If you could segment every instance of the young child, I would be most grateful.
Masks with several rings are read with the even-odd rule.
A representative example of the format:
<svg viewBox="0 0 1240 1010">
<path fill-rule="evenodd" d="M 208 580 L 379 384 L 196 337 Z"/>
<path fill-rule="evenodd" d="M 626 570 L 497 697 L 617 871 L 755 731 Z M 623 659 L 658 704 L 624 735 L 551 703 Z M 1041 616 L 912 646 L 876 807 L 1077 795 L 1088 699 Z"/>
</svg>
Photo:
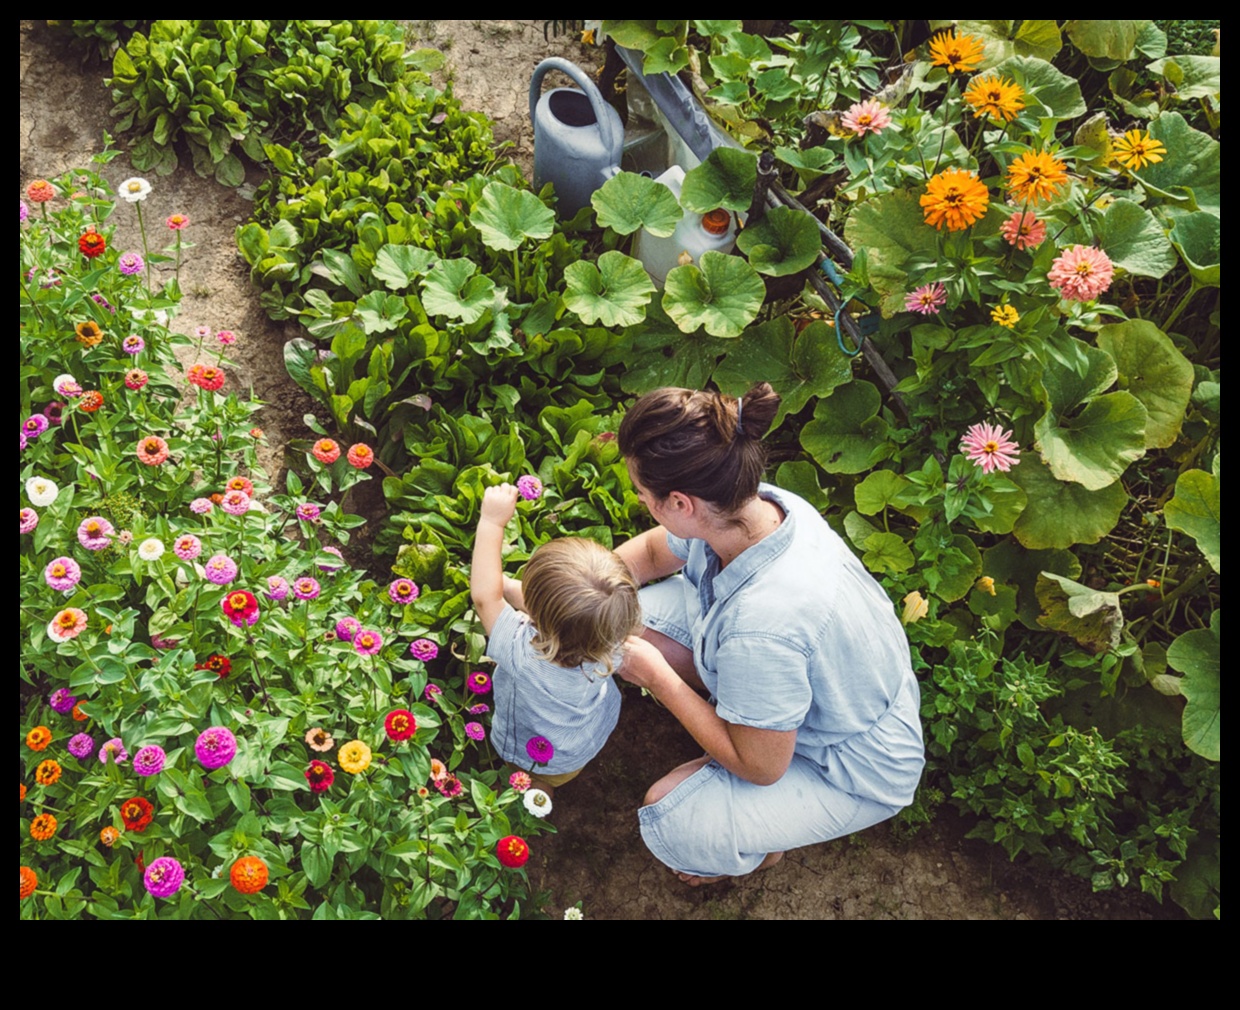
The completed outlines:
<svg viewBox="0 0 1240 1010">
<path fill-rule="evenodd" d="M 474 607 L 489 638 L 487 653 L 496 662 L 491 742 L 510 765 L 529 770 L 535 763 L 526 746 L 532 738 L 543 737 L 555 747 L 550 761 L 534 769 L 535 784 L 545 789 L 569 782 L 599 752 L 617 723 L 621 701 L 619 689 L 611 680 L 624 639 L 641 626 L 638 587 L 627 567 L 613 552 L 586 538 L 560 538 L 537 547 L 527 564 L 523 582 L 503 577 L 501 552 L 504 528 L 514 514 L 518 492 L 514 485 L 504 484 L 485 490 L 472 558 L 471 593 Z"/>
</svg>

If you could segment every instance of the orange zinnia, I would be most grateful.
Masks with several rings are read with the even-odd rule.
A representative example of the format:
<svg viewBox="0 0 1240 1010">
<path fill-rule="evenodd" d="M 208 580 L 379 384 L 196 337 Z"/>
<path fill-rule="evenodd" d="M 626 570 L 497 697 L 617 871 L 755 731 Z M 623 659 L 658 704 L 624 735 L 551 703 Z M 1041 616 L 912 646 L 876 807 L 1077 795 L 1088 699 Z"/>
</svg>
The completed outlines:
<svg viewBox="0 0 1240 1010">
<path fill-rule="evenodd" d="M 52 735 L 48 727 L 41 725 L 33 728 L 29 731 L 26 737 L 26 744 L 31 750 L 38 751 L 44 751 L 51 742 Z"/>
<path fill-rule="evenodd" d="M 107 248 L 107 242 L 103 235 L 93 229 L 89 229 L 78 239 L 78 246 L 83 255 L 89 258 L 95 258 L 102 254 Z"/>
<path fill-rule="evenodd" d="M 58 823 L 54 815 L 47 813 L 43 813 L 36 816 L 31 823 L 30 830 L 31 837 L 38 841 L 48 840 L 54 836 L 57 830 Z"/>
<path fill-rule="evenodd" d="M 1068 180 L 1065 163 L 1048 152 L 1027 151 L 1014 160 L 1008 171 L 1008 185 L 1010 192 L 1017 200 L 1036 203 L 1056 196 Z"/>
<path fill-rule="evenodd" d="M 109 825 L 101 829 L 99 836 L 100 842 L 105 846 L 111 848 L 120 836 L 120 831 L 116 827 Z"/>
<path fill-rule="evenodd" d="M 945 224 L 949 231 L 959 231 L 968 228 L 975 222 L 985 216 L 989 202 L 989 191 L 974 172 L 961 169 L 947 169 L 932 176 L 927 185 L 927 193 L 920 198 L 926 223 L 940 230 Z"/>
<path fill-rule="evenodd" d="M 58 762 L 52 759 L 48 759 L 41 762 L 37 767 L 35 774 L 36 781 L 39 785 L 48 786 L 55 784 L 60 778 L 62 773 L 62 769 Z"/>
<path fill-rule="evenodd" d="M 987 115 L 994 119 L 1009 123 L 1025 106 L 1023 99 L 1023 89 L 1014 82 L 992 73 L 974 77 L 964 92 L 964 99 L 974 110 L 974 117 L 979 118 Z"/>
<path fill-rule="evenodd" d="M 268 882 L 269 872 L 266 863 L 260 858 L 253 856 L 244 856 L 236 861 L 230 869 L 230 880 L 234 888 L 239 892 L 245 894 L 253 894 L 262 890 Z"/>
<path fill-rule="evenodd" d="M 20 866 L 19 871 L 19 900 L 24 900 L 30 897 L 35 891 L 38 884 L 38 878 L 36 873 L 31 868 L 24 866 Z"/>
<path fill-rule="evenodd" d="M 103 340 L 103 333 L 98 324 L 89 320 L 75 325 L 76 338 L 82 345 L 89 348 L 97 345 Z"/>
<path fill-rule="evenodd" d="M 984 42 L 979 38 L 968 35 L 957 36 L 953 30 L 939 34 L 931 40 L 929 49 L 932 65 L 944 67 L 949 74 L 956 72 L 970 72 L 976 69 L 982 61 L 984 50 Z"/>
</svg>

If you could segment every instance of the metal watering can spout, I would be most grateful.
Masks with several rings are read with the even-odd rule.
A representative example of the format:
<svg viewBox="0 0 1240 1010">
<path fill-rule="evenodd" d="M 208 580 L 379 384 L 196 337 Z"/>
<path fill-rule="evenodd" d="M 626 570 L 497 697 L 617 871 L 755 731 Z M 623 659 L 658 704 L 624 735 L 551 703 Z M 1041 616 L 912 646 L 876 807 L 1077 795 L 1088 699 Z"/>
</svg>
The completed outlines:
<svg viewBox="0 0 1240 1010">
<path fill-rule="evenodd" d="M 537 191 L 547 182 L 553 183 L 558 200 L 557 213 L 564 218 L 570 218 L 589 203 L 593 192 L 619 171 L 624 139 L 624 127 L 619 115 L 606 101 L 587 73 L 574 64 L 557 56 L 541 61 L 532 75 L 529 95 L 530 113 L 534 126 L 534 186 Z M 550 69 L 561 71 L 581 88 L 555 88 L 541 95 L 542 80 Z"/>
</svg>

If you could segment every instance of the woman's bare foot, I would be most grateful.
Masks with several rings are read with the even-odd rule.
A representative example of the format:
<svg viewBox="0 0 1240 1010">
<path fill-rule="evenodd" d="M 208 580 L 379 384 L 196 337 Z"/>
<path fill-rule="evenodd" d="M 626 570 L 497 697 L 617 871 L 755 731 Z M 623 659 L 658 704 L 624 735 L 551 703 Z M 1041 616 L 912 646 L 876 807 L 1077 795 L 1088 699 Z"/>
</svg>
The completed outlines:
<svg viewBox="0 0 1240 1010">
<path fill-rule="evenodd" d="M 707 877 L 678 872 L 675 874 L 679 880 L 691 887 L 696 887 L 717 882 L 729 878 L 725 875 Z M 776 864 L 784 857 L 784 851 L 770 852 L 752 872 L 760 871 Z"/>
</svg>

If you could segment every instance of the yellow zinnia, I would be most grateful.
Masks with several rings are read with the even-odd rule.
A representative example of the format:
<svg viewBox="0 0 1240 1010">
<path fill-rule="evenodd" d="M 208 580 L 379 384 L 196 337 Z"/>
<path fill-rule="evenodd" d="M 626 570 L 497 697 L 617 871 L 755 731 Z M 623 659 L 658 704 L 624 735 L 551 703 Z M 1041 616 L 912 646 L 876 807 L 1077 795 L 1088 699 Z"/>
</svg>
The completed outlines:
<svg viewBox="0 0 1240 1010">
<path fill-rule="evenodd" d="M 947 169 L 932 176 L 927 185 L 927 193 L 920 198 L 926 223 L 940 230 L 945 224 L 949 231 L 959 231 L 967 228 L 986 214 L 989 201 L 989 191 L 975 173 L 961 169 Z"/>
<path fill-rule="evenodd" d="M 938 34 L 931 40 L 929 49 L 932 65 L 944 67 L 948 73 L 973 71 L 981 64 L 984 51 L 984 42 L 979 38 L 968 35 L 957 36 L 954 30 Z"/>
<path fill-rule="evenodd" d="M 1036 203 L 1054 197 L 1068 180 L 1065 162 L 1047 152 L 1027 151 L 1014 160 L 1008 171 L 1008 185 L 1012 196 L 1021 201 Z"/>
<path fill-rule="evenodd" d="M 964 99 L 974 110 L 974 118 L 980 118 L 987 115 L 999 121 L 1010 122 L 1025 106 L 1023 99 L 1023 89 L 1014 82 L 998 75 L 986 74 L 973 78 L 964 92 Z"/>
<path fill-rule="evenodd" d="M 991 310 L 991 317 L 994 322 L 1003 327 L 1013 329 L 1020 318 L 1018 311 L 1012 305 L 1000 305 Z"/>
<path fill-rule="evenodd" d="M 1166 151 L 1165 145 L 1140 130 L 1130 130 L 1123 137 L 1113 141 L 1113 158 L 1124 167 L 1133 171 L 1141 169 L 1146 165 L 1161 162 Z"/>
<path fill-rule="evenodd" d="M 354 740 L 342 746 L 337 754 L 340 766 L 343 770 L 352 774 L 357 774 L 367 770 L 373 757 L 370 747 L 360 740 Z"/>
</svg>

